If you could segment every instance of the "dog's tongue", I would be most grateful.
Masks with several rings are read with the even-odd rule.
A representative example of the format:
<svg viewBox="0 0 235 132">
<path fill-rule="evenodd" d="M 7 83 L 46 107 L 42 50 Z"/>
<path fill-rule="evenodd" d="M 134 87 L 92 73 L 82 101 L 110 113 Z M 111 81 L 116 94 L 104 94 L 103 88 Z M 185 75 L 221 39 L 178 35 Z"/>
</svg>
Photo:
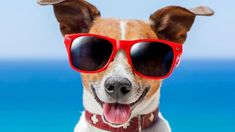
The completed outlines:
<svg viewBox="0 0 235 132">
<path fill-rule="evenodd" d="M 111 104 L 105 103 L 103 106 L 105 119 L 109 122 L 113 124 L 123 124 L 127 122 L 130 117 L 131 113 L 131 109 L 130 105 L 118 104 Z"/>
</svg>

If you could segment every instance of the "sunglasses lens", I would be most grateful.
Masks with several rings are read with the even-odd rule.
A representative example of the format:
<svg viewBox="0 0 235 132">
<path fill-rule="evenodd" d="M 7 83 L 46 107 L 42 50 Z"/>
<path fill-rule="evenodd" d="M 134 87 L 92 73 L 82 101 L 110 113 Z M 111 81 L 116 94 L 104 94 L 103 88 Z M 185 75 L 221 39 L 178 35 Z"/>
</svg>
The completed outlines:
<svg viewBox="0 0 235 132">
<path fill-rule="evenodd" d="M 157 42 L 141 42 L 132 46 L 131 51 L 131 58 L 133 65 L 135 69 L 136 70 L 142 74 L 148 76 L 157 77 L 161 77 L 166 75 L 169 73 L 173 63 L 174 55 L 173 49 L 170 46 L 163 43 Z"/>
<path fill-rule="evenodd" d="M 71 47 L 71 58 L 73 66 L 80 70 L 93 71 L 98 70 L 103 67 L 105 66 L 105 65 L 108 61 L 112 53 L 113 49 L 112 43 L 107 40 L 100 38 L 92 36 L 81 36 L 74 40 Z"/>
</svg>

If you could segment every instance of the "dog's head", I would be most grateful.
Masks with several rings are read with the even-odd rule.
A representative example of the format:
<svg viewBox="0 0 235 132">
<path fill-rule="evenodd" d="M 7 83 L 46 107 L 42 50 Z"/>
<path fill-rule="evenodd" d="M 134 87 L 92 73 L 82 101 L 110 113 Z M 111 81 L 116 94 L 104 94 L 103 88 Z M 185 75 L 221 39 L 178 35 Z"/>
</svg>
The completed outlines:
<svg viewBox="0 0 235 132">
<path fill-rule="evenodd" d="M 175 42 L 182 43 L 186 40 L 187 33 L 190 29 L 197 15 L 212 15 L 213 11 L 206 7 L 199 7 L 192 9 L 187 9 L 176 6 L 171 6 L 163 8 L 155 12 L 150 16 L 150 20 L 148 22 L 137 20 L 128 20 L 106 19 L 101 18 L 100 13 L 95 6 L 83 0 L 41 0 L 39 4 L 52 4 L 54 7 L 55 14 L 60 26 L 63 36 L 67 34 L 82 33 L 92 33 L 110 37 L 119 40 L 150 39 L 148 38 L 156 39 L 156 38 L 168 40 Z M 134 73 L 128 62 L 125 54 L 123 51 L 119 51 L 114 59 L 110 64 L 106 70 L 99 73 L 91 74 L 81 73 L 84 87 L 84 104 L 86 109 L 97 114 L 103 114 L 107 123 L 118 124 L 126 123 L 131 117 L 141 114 L 152 112 L 158 105 L 160 88 L 162 80 L 156 80 L 143 78 Z"/>
</svg>

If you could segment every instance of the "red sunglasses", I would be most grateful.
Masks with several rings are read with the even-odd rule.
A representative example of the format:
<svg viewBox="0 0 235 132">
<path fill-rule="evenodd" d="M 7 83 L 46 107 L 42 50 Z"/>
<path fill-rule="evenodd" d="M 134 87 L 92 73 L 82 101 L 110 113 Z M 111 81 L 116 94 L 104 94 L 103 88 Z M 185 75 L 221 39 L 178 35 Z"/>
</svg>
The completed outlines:
<svg viewBox="0 0 235 132">
<path fill-rule="evenodd" d="M 147 78 L 156 79 L 162 79 L 168 77 L 172 72 L 175 66 L 177 66 L 180 60 L 180 57 L 182 53 L 182 44 L 172 42 L 164 40 L 156 39 L 127 40 L 118 40 L 114 39 L 104 36 L 93 34 L 88 34 L 82 33 L 80 34 L 73 34 L 65 36 L 65 43 L 67 50 L 70 64 L 72 68 L 79 72 L 86 73 L 97 73 L 105 70 L 112 61 L 113 61 L 116 54 L 119 50 L 124 50 L 128 59 L 129 64 L 131 65 L 134 72 L 140 76 Z"/>
</svg>

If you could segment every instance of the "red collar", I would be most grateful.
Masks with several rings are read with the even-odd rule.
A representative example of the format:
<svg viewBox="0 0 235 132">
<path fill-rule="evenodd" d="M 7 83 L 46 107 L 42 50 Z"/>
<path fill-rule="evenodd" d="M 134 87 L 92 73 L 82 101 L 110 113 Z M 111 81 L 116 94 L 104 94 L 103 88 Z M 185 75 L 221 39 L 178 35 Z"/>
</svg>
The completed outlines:
<svg viewBox="0 0 235 132">
<path fill-rule="evenodd" d="M 148 114 L 138 116 L 131 119 L 130 124 L 128 124 L 128 126 L 117 128 L 115 128 L 109 125 L 104 122 L 101 115 L 96 115 L 91 113 L 87 111 L 85 111 L 85 116 L 88 123 L 97 128 L 108 131 L 117 132 L 138 132 L 142 130 L 150 127 L 157 122 L 158 116 L 158 109 L 156 109 L 156 110 Z"/>
</svg>

